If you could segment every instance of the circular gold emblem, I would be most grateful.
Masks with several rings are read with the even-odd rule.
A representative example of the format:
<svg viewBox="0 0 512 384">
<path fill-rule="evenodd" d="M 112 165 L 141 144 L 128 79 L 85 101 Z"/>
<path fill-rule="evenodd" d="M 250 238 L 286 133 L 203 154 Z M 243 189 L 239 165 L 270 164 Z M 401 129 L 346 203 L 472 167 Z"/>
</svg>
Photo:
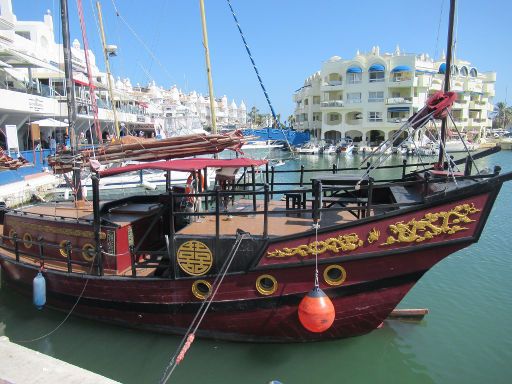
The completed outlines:
<svg viewBox="0 0 512 384">
<path fill-rule="evenodd" d="M 191 240 L 182 244 L 177 251 L 177 260 L 179 265 L 182 270 L 190 275 L 199 276 L 206 274 L 211 268 L 213 263 L 213 259 L 211 251 L 204 243 L 196 240 Z"/>
</svg>

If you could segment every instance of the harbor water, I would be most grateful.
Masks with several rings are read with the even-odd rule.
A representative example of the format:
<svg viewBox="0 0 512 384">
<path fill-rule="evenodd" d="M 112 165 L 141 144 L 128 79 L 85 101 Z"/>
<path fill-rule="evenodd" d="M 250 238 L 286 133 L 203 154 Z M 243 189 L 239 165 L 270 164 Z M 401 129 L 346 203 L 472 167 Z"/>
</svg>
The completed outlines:
<svg viewBox="0 0 512 384">
<path fill-rule="evenodd" d="M 512 376 L 512 264 L 510 252 L 509 223 L 512 216 L 512 182 L 504 185 L 479 242 L 448 257 L 427 273 L 401 303 L 400 308 L 428 308 L 431 312 L 419 323 L 388 320 L 383 327 L 364 336 L 336 341 L 301 344 L 248 344 L 196 339 L 183 362 L 176 368 L 170 383 L 267 383 L 273 380 L 290 383 L 509 383 Z M 70 316 L 57 330 L 46 337 L 40 337 L 55 330 L 67 315 L 47 308 L 38 311 L 32 304 L 30 298 L 20 296 L 4 286 L 0 291 L 0 335 L 6 335 L 14 342 L 124 383 L 157 383 L 181 337 L 146 332 L 103 324 Z M 298 169 L 302 163 L 306 167 L 329 168 L 334 161 L 340 167 L 358 165 L 363 157 L 355 155 L 346 158 L 315 155 L 288 161 L 277 169 Z M 501 152 L 478 162 L 480 169 L 500 164 L 505 172 L 512 170 L 512 152 Z M 399 171 L 385 170 L 380 177 L 399 176 Z M 389 163 L 402 164 L 401 156 L 393 156 Z M 297 174 L 285 177 L 297 178 Z"/>
</svg>

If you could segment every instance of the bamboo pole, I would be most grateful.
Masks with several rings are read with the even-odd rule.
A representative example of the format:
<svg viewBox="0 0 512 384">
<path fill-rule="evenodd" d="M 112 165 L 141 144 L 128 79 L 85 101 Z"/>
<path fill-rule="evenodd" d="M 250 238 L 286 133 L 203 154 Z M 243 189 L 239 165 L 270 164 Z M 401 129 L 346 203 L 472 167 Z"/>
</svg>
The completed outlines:
<svg viewBox="0 0 512 384">
<path fill-rule="evenodd" d="M 214 96 L 212 76 L 211 75 L 211 67 L 209 51 L 208 40 L 204 2 L 204 0 L 200 0 L 200 5 L 202 25 L 203 37 L 203 43 L 205 51 L 205 55 L 207 74 L 208 79 L 209 95 L 210 102 L 212 130 L 212 134 L 217 134 L 216 119 L 215 100 Z"/>
<path fill-rule="evenodd" d="M 99 1 L 96 2 L 97 7 L 99 24 L 100 27 L 102 44 L 105 61 L 107 76 L 109 95 L 112 104 L 112 108 L 114 119 L 114 124 L 116 135 L 116 137 L 120 137 L 119 123 L 118 121 L 114 98 L 112 82 L 111 77 L 110 67 L 107 49 L 106 43 L 106 39 L 104 29 L 102 16 L 101 5 Z"/>
</svg>

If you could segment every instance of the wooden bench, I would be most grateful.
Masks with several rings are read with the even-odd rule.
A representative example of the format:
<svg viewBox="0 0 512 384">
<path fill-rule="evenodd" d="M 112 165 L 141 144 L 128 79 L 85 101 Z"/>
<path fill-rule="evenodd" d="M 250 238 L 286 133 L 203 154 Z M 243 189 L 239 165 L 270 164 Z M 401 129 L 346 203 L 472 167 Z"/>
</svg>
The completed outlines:
<svg viewBox="0 0 512 384">
<path fill-rule="evenodd" d="M 335 205 L 339 205 L 341 207 L 347 207 L 348 204 L 356 204 L 358 208 L 364 206 L 368 204 L 368 199 L 360 197 L 339 197 L 334 196 L 330 197 L 322 197 L 322 208 L 330 208 Z M 349 212 L 357 218 L 365 217 L 365 209 L 359 209 L 355 210 L 347 209 L 348 213 Z M 316 200 L 312 198 L 311 199 L 307 199 L 307 201 L 312 203 Z"/>
</svg>

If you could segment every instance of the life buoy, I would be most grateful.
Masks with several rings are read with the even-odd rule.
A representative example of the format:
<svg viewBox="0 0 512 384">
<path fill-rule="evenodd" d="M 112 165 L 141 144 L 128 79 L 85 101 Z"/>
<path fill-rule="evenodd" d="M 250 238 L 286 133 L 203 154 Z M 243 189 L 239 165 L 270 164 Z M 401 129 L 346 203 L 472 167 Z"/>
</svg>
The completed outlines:
<svg viewBox="0 0 512 384">
<path fill-rule="evenodd" d="M 193 173 L 191 173 L 187 179 L 185 189 L 185 193 L 187 194 L 186 199 L 187 202 L 195 205 L 196 201 L 197 201 L 197 197 L 192 195 L 198 192 L 197 190 L 196 179 Z M 204 191 L 204 179 L 201 173 L 197 173 L 197 178 L 201 186 L 201 190 Z"/>
</svg>

